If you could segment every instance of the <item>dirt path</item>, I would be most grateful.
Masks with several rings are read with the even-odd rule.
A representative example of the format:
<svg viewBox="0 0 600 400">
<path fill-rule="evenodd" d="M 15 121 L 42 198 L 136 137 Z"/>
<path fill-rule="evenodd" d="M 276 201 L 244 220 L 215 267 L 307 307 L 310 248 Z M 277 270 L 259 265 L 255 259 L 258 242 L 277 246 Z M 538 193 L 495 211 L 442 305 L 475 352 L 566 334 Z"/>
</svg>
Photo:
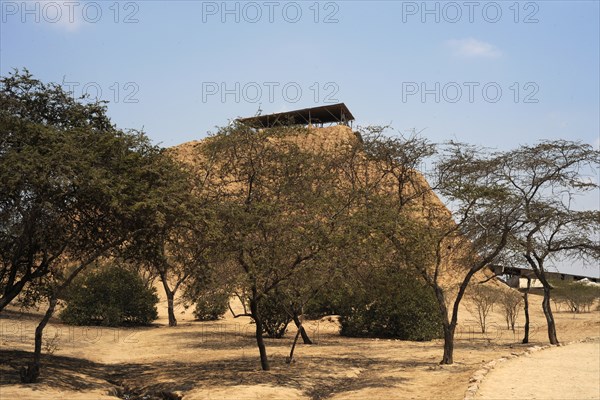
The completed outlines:
<svg viewBox="0 0 600 400">
<path fill-rule="evenodd" d="M 569 345 L 545 350 L 523 357 L 507 361 L 491 371 L 484 380 L 475 398 L 482 399 L 501 399 L 505 400 L 514 399 L 578 399 L 600 399 L 600 341 Z"/>
</svg>

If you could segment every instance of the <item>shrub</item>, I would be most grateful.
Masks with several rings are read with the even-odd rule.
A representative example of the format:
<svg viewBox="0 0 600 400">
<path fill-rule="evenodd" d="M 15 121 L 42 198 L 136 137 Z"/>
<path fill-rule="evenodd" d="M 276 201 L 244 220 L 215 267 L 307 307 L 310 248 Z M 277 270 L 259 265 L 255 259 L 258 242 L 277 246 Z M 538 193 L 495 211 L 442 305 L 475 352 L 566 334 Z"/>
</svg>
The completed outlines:
<svg viewBox="0 0 600 400">
<path fill-rule="evenodd" d="M 499 295 L 499 302 L 503 311 L 507 325 L 507 329 L 512 329 L 513 333 L 515 330 L 516 320 L 519 314 L 520 309 L 520 305 L 523 300 L 521 293 L 515 290 L 503 290 Z"/>
<path fill-rule="evenodd" d="M 341 305 L 340 316 L 341 336 L 364 337 L 393 338 L 407 340 L 423 341 L 441 337 L 442 333 L 442 323 L 437 302 L 432 289 L 407 272 L 403 271 L 389 271 L 378 277 L 371 277 L 369 283 L 359 284 L 361 290 L 351 290 L 345 298 L 345 304 Z"/>
<path fill-rule="evenodd" d="M 337 315 L 341 314 L 341 305 L 345 303 L 345 299 L 347 295 L 346 291 L 338 285 L 338 286 L 330 285 L 333 287 L 326 287 L 321 290 L 312 298 L 308 301 L 304 307 L 304 317 L 310 320 L 317 320 L 328 315 Z"/>
<path fill-rule="evenodd" d="M 263 333 L 270 338 L 282 338 L 286 331 L 288 325 L 292 318 L 286 310 L 284 305 L 286 300 L 285 296 L 281 292 L 274 291 L 261 299 L 258 303 L 258 310 L 262 320 L 263 328 Z"/>
<path fill-rule="evenodd" d="M 118 266 L 111 265 L 81 277 L 73 282 L 66 298 L 66 308 L 60 313 L 60 317 L 65 323 L 77 325 L 87 325 L 98 324 L 106 326 L 117 326 L 125 324 L 147 324 L 158 318 L 156 306 L 158 299 L 155 288 L 146 286 L 138 274 Z"/>
<path fill-rule="evenodd" d="M 590 311 L 593 304 L 596 299 L 600 298 L 600 288 L 596 285 L 584 282 L 551 281 L 551 285 L 555 288 L 552 294 L 556 302 L 567 304 L 571 312 L 577 313 L 581 312 Z"/>
<path fill-rule="evenodd" d="M 481 284 L 472 284 L 466 292 L 466 296 L 471 301 L 465 305 L 469 311 L 477 316 L 477 321 L 481 329 L 481 333 L 486 333 L 486 323 L 487 317 L 491 311 L 495 303 L 498 302 L 502 295 L 498 288 Z"/>
<path fill-rule="evenodd" d="M 204 321 L 210 321 L 217 320 L 227 312 L 229 303 L 229 295 L 224 292 L 211 291 L 201 295 L 196 301 L 196 306 L 193 313 L 197 320 Z"/>
</svg>

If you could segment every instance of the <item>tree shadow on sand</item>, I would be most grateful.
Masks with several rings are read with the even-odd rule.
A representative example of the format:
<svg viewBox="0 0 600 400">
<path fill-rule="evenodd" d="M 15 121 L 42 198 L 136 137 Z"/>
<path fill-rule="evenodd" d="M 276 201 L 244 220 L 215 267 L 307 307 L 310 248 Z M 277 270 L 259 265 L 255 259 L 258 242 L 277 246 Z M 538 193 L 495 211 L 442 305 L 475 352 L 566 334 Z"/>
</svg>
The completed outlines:
<svg viewBox="0 0 600 400">
<path fill-rule="evenodd" d="M 76 358 L 50 355 L 44 355 L 42 375 L 39 383 L 55 389 L 84 391 L 98 389 L 119 388 L 114 393 L 131 399 L 140 398 L 165 398 L 162 393 L 184 392 L 194 389 L 210 389 L 216 387 L 229 387 L 239 385 L 265 385 L 296 389 L 313 399 L 323 399 L 338 393 L 370 387 L 392 387 L 404 383 L 408 379 L 397 376 L 382 378 L 379 373 L 399 368 L 397 363 L 357 356 L 332 359 L 316 357 L 307 357 L 289 365 L 281 355 L 272 357 L 273 369 L 267 372 L 262 371 L 256 355 L 234 358 L 227 360 L 188 362 L 158 362 L 143 364 L 102 364 Z M 32 355 L 27 352 L 21 351 L 1 350 L 0 360 L 2 364 L 0 385 L 15 384 L 20 383 L 18 367 L 25 364 Z"/>
<path fill-rule="evenodd" d="M 42 355 L 42 369 L 39 384 L 62 390 L 90 390 L 107 387 L 106 376 L 106 366 L 102 364 L 96 363 L 83 359 L 69 357 L 49 355 Z M 32 353 L 24 351 L 12 350 L 0 350 L 0 385 L 17 384 L 21 383 L 19 373 L 19 369 L 32 359 Z"/>
<path fill-rule="evenodd" d="M 257 356 L 206 362 L 188 363 L 170 362 L 146 364 L 128 364 L 115 367 L 109 379 L 122 386 L 135 387 L 143 392 L 152 393 L 163 391 L 186 391 L 195 389 L 244 385 L 267 385 L 297 389 L 313 399 L 323 399 L 337 393 L 371 387 L 392 387 L 407 381 L 407 378 L 393 377 L 383 379 L 377 376 L 379 372 L 397 369 L 398 365 L 394 363 L 361 357 L 333 359 L 310 357 L 290 365 L 286 364 L 284 357 L 271 357 L 272 370 L 268 372 L 261 371 Z M 348 371 L 354 372 L 347 375 Z"/>
</svg>

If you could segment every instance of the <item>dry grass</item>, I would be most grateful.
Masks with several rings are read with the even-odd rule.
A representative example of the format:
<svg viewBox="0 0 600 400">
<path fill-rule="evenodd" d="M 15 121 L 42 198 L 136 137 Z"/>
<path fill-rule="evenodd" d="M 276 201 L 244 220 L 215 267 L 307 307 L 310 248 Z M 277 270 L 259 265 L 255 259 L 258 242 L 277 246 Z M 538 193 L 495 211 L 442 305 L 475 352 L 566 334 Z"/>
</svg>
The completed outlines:
<svg viewBox="0 0 600 400">
<path fill-rule="evenodd" d="M 131 398 L 163 398 L 168 393 L 180 393 L 186 399 L 218 398 L 222 399 L 289 398 L 317 399 L 386 398 L 435 398 L 458 399 L 464 395 L 470 375 L 486 362 L 525 348 L 520 342 L 520 332 L 515 335 L 505 328 L 502 315 L 496 309 L 490 317 L 492 328 L 487 335 L 479 334 L 474 320 L 466 309 L 461 310 L 461 322 L 456 345 L 455 364 L 450 366 L 437 365 L 442 353 L 442 341 L 422 342 L 347 338 L 339 337 L 335 320 L 309 321 L 306 325 L 316 344 L 312 346 L 298 345 L 295 362 L 288 366 L 285 361 L 294 332 L 279 340 L 266 339 L 273 368 L 270 372 L 261 372 L 253 335 L 254 327 L 247 318 L 227 318 L 217 322 L 195 322 L 187 312 L 179 314 L 180 326 L 169 329 L 162 304 L 161 317 L 153 327 L 112 329 L 69 327 L 52 320 L 46 332 L 52 337 L 59 331 L 60 345 L 53 355 L 45 355 L 41 382 L 27 386 L 19 384 L 17 367 L 26 362 L 32 349 L 36 315 L 21 315 L 16 312 L 4 313 L 2 320 L 2 338 L 0 392 L 3 398 L 82 398 L 114 398 L 118 395 Z M 577 314 L 559 312 L 556 316 L 560 341 L 569 341 L 600 334 L 600 312 Z M 532 298 L 533 319 L 532 345 L 546 343 L 545 328 L 539 295 Z"/>
</svg>

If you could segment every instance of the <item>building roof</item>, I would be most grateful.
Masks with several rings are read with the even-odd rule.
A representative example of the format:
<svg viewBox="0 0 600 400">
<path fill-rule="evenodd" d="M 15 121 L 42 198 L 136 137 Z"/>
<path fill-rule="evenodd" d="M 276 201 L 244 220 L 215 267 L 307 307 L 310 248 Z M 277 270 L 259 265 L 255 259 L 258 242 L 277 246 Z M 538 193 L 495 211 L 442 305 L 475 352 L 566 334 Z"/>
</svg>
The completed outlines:
<svg viewBox="0 0 600 400">
<path fill-rule="evenodd" d="M 265 128 L 283 125 L 303 125 L 329 123 L 346 123 L 355 119 L 344 103 L 339 103 L 318 107 L 308 108 L 285 112 L 237 119 L 241 123 L 258 128 Z"/>
<path fill-rule="evenodd" d="M 526 267 L 510 267 L 499 265 L 490 265 L 489 268 L 497 275 L 505 275 L 520 276 L 525 277 L 536 278 L 534 271 L 530 268 Z M 551 278 L 556 278 L 560 279 L 571 278 L 577 280 L 586 278 L 594 282 L 596 282 L 600 280 L 597 276 L 593 276 L 589 273 L 576 274 L 570 273 L 565 273 L 558 271 L 550 271 L 546 270 L 545 273 L 546 277 Z"/>
</svg>

